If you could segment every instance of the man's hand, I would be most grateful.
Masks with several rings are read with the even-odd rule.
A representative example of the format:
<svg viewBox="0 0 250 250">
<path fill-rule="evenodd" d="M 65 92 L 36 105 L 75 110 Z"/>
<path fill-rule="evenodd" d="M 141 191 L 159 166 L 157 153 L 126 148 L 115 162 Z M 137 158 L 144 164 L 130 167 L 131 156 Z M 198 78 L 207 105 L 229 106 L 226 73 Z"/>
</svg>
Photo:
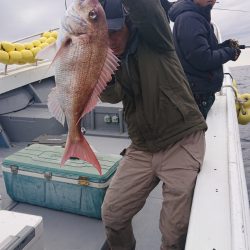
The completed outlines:
<svg viewBox="0 0 250 250">
<path fill-rule="evenodd" d="M 233 39 L 229 39 L 230 41 L 230 46 L 228 47 L 239 49 L 239 42 L 238 41 Z"/>
<path fill-rule="evenodd" d="M 239 48 L 239 42 L 237 40 L 231 39 L 227 39 L 229 40 L 226 40 L 220 44 L 220 47 L 226 47 L 235 48 Z"/>
<path fill-rule="evenodd" d="M 241 50 L 238 48 L 234 48 L 234 56 L 232 60 L 235 61 L 238 59 L 241 53 Z"/>
<path fill-rule="evenodd" d="M 230 47 L 231 41 L 231 39 L 227 39 L 229 40 L 226 40 L 220 44 L 218 45 L 221 47 Z"/>
<path fill-rule="evenodd" d="M 239 42 L 237 40 L 231 39 L 227 39 L 229 40 L 225 40 L 222 44 L 221 42 L 220 47 L 228 47 L 232 49 L 233 49 L 232 58 L 231 60 L 234 61 L 236 61 L 239 57 L 241 53 L 240 46 L 239 47 Z"/>
</svg>

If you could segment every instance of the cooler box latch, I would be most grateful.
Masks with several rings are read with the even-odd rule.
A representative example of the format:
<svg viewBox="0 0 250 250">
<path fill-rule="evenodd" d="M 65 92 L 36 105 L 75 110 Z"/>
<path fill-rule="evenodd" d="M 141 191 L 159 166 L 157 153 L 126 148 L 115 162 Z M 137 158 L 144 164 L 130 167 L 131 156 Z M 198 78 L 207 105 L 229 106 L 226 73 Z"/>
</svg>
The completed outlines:
<svg viewBox="0 0 250 250">
<path fill-rule="evenodd" d="M 89 186 L 89 182 L 87 178 L 87 177 L 80 176 L 78 180 L 78 184 L 84 186 Z"/>
<path fill-rule="evenodd" d="M 12 174 L 18 174 L 18 167 L 13 165 L 10 166 L 10 167 Z"/>
</svg>

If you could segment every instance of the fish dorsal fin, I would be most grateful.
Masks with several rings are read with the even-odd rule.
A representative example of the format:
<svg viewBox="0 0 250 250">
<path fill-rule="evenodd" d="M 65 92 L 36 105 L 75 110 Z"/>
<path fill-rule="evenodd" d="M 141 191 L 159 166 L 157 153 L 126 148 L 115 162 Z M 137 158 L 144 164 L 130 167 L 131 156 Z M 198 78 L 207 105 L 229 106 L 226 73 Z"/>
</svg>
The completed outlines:
<svg viewBox="0 0 250 250">
<path fill-rule="evenodd" d="M 57 98 L 57 95 L 56 88 L 53 88 L 50 93 L 48 97 L 48 108 L 51 114 L 64 126 L 65 120 L 65 116 L 63 111 Z"/>
<path fill-rule="evenodd" d="M 91 111 L 95 106 L 97 103 L 99 99 L 99 96 L 101 93 L 106 87 L 108 82 L 110 82 L 112 78 L 112 75 L 118 67 L 119 65 L 119 59 L 114 55 L 112 50 L 109 47 L 107 54 L 106 60 L 104 64 L 103 68 L 97 83 L 93 92 L 82 114 L 80 119 L 79 120 L 87 113 Z"/>
</svg>

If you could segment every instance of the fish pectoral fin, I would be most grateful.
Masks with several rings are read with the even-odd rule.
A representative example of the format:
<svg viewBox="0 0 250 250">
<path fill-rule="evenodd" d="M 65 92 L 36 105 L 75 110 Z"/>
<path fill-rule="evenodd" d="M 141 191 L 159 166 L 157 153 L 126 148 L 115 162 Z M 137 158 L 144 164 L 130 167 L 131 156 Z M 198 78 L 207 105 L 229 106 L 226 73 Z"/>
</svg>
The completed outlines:
<svg viewBox="0 0 250 250">
<path fill-rule="evenodd" d="M 48 60 L 52 61 L 54 58 L 57 52 L 57 46 L 55 41 L 54 43 L 53 43 L 47 47 L 46 47 L 38 52 L 35 58 L 35 59 L 40 60 Z"/>
<path fill-rule="evenodd" d="M 94 108 L 98 101 L 101 93 L 106 87 L 108 82 L 110 82 L 112 79 L 112 75 L 117 69 L 119 65 L 119 59 L 114 55 L 112 50 L 109 47 L 107 54 L 106 60 L 103 66 L 103 68 L 97 83 L 93 92 L 82 114 L 80 119 L 79 120 L 87 113 L 91 111 Z"/>
<path fill-rule="evenodd" d="M 64 126 L 65 122 L 65 116 L 60 104 L 58 100 L 57 95 L 56 88 L 53 88 L 50 93 L 48 97 L 48 108 L 51 114 Z"/>
<path fill-rule="evenodd" d="M 71 157 L 76 157 L 84 161 L 86 161 L 93 165 L 96 168 L 100 175 L 102 175 L 102 172 L 100 164 L 95 154 L 88 143 L 86 139 L 82 135 L 81 139 L 76 142 L 71 141 L 68 136 L 65 148 L 64 154 L 61 161 L 61 166 L 63 166 L 67 160 Z"/>
</svg>

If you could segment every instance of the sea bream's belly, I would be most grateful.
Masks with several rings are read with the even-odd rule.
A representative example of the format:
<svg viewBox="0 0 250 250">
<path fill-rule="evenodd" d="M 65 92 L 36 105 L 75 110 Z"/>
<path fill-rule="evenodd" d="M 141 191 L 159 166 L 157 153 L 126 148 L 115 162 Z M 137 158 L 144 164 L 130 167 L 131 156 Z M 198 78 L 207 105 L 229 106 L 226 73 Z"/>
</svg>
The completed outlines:
<svg viewBox="0 0 250 250">
<path fill-rule="evenodd" d="M 88 55 L 83 47 L 77 46 L 71 46 L 65 50 L 58 60 L 55 61 L 55 79 L 57 86 L 58 94 L 65 97 L 66 99 L 63 99 L 63 102 L 59 102 L 64 106 L 67 105 L 67 99 L 76 99 L 77 97 L 77 93 L 84 91 L 84 88 L 87 88 L 86 83 L 87 85 L 86 79 L 87 73 L 89 66 L 88 67 L 89 62 Z"/>
</svg>

